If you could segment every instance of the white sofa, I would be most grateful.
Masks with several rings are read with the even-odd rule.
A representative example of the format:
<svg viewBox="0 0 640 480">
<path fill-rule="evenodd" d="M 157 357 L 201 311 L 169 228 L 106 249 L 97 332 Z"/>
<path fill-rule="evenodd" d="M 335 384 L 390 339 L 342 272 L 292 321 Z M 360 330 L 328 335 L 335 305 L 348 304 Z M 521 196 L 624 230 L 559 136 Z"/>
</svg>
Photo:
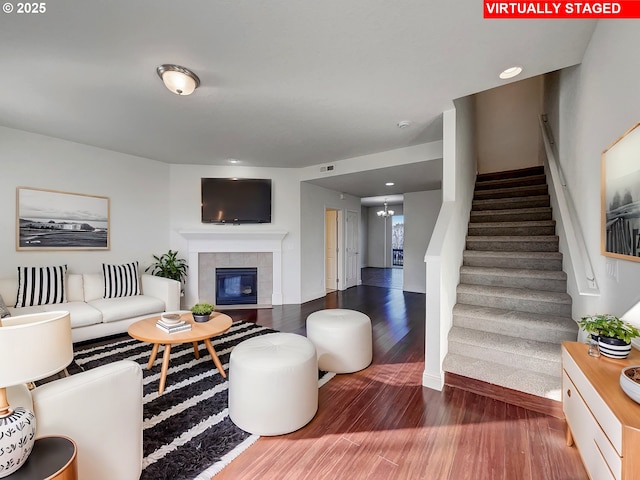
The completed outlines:
<svg viewBox="0 0 640 480">
<path fill-rule="evenodd" d="M 7 388 L 7 397 L 12 407 L 23 406 L 33 410 L 36 417 L 36 436 L 61 435 L 74 439 L 77 447 L 78 479 L 89 480 L 138 480 L 142 471 L 143 447 L 143 379 L 141 367 L 133 361 L 122 360 L 44 384 L 30 391 L 23 385 Z"/>
<path fill-rule="evenodd" d="M 49 311 L 65 310 L 70 312 L 73 342 L 77 342 L 126 332 L 129 325 L 140 319 L 159 314 L 164 311 L 175 311 L 180 309 L 180 283 L 174 280 L 146 274 L 139 275 L 141 295 L 104 299 L 104 277 L 102 273 L 88 273 L 82 274 L 66 273 L 66 303 L 62 303 L 15 308 L 18 288 L 18 277 L 0 279 L 0 293 L 12 316 Z"/>
</svg>

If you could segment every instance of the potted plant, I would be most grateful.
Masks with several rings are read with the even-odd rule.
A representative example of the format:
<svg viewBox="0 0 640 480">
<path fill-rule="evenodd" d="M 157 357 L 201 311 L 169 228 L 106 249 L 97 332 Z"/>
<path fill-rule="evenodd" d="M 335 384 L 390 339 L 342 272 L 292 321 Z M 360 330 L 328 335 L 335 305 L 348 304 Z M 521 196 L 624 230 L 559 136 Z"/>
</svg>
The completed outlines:
<svg viewBox="0 0 640 480">
<path fill-rule="evenodd" d="M 191 309 L 192 314 L 196 322 L 207 322 L 210 318 L 210 314 L 216 309 L 213 305 L 209 303 L 196 303 Z"/>
<path fill-rule="evenodd" d="M 592 338 L 597 338 L 600 351 L 601 354 L 610 358 L 626 358 L 631 350 L 631 338 L 640 337 L 640 332 L 637 328 L 625 321 L 611 314 L 599 314 L 583 317 L 577 324 L 587 332 L 591 334 Z"/>
<path fill-rule="evenodd" d="M 145 271 L 151 270 L 151 274 L 157 276 L 168 278 L 181 282 L 183 282 L 186 277 L 188 266 L 186 260 L 177 257 L 178 252 L 170 250 L 168 252 L 163 254 L 160 256 L 152 255 L 156 262 L 148 266 Z"/>
</svg>

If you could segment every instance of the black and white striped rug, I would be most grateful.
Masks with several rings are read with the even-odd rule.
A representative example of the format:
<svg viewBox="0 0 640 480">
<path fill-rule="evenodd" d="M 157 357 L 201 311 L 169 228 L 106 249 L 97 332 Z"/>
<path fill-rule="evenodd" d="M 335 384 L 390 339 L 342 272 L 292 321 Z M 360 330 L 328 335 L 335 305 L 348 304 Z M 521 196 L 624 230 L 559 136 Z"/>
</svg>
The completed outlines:
<svg viewBox="0 0 640 480">
<path fill-rule="evenodd" d="M 162 359 L 162 348 L 159 352 L 153 369 L 145 370 L 151 350 L 151 344 L 139 342 L 124 334 L 108 342 L 85 343 L 75 347 L 75 363 L 84 370 L 122 359 L 132 360 L 140 364 L 143 370 L 144 421 L 143 444 L 144 456 L 141 480 L 208 480 L 259 438 L 242 430 L 231 422 L 228 415 L 227 381 L 221 377 L 204 345 L 200 343 L 200 360 L 195 360 L 192 344 L 173 345 L 164 395 L 157 395 Z M 213 338 L 212 342 L 224 367 L 228 371 L 229 355 L 234 346 L 251 337 L 276 332 L 270 329 L 247 322 L 235 322 L 225 334 Z M 319 386 L 327 382 L 334 374 L 319 371 Z"/>
</svg>

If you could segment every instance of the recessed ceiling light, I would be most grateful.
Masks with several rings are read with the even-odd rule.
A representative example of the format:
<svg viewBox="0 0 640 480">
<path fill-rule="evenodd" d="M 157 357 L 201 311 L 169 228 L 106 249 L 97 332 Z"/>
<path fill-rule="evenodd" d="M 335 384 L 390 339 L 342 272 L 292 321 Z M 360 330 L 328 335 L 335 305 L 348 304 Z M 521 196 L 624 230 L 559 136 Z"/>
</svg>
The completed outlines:
<svg viewBox="0 0 640 480">
<path fill-rule="evenodd" d="M 512 78 L 518 75 L 522 72 L 522 67 L 518 66 L 514 66 L 504 70 L 504 71 L 500 73 L 499 77 L 502 79 L 507 79 Z"/>
<path fill-rule="evenodd" d="M 393 182 L 388 182 L 384 184 L 387 186 L 393 186 L 396 184 Z"/>
<path fill-rule="evenodd" d="M 228 162 L 232 164 L 236 164 L 240 163 L 240 161 L 236 159 L 228 159 Z"/>
<path fill-rule="evenodd" d="M 411 124 L 411 122 L 407 120 L 405 120 L 397 123 L 398 128 L 403 129 L 409 127 Z"/>
</svg>

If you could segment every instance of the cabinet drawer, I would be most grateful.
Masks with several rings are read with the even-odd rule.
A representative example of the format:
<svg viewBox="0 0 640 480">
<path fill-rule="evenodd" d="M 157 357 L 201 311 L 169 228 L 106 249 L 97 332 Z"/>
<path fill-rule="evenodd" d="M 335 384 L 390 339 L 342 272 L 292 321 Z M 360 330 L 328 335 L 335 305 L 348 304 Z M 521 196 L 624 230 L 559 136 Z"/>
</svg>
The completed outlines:
<svg viewBox="0 0 640 480">
<path fill-rule="evenodd" d="M 592 480 L 603 480 L 607 479 L 618 480 L 622 478 L 622 460 L 585 403 L 580 391 L 568 376 L 566 371 L 563 371 L 563 408 L 567 422 L 571 430 L 576 445 L 580 452 L 584 464 Z"/>
<path fill-rule="evenodd" d="M 609 408 L 579 368 L 571 356 L 563 349 L 562 355 L 563 367 L 564 370 L 578 391 L 594 417 L 597 418 L 601 428 L 617 452 L 618 456 L 622 456 L 622 425 L 618 419 Z M 594 363 L 600 360 L 593 358 Z"/>
</svg>

